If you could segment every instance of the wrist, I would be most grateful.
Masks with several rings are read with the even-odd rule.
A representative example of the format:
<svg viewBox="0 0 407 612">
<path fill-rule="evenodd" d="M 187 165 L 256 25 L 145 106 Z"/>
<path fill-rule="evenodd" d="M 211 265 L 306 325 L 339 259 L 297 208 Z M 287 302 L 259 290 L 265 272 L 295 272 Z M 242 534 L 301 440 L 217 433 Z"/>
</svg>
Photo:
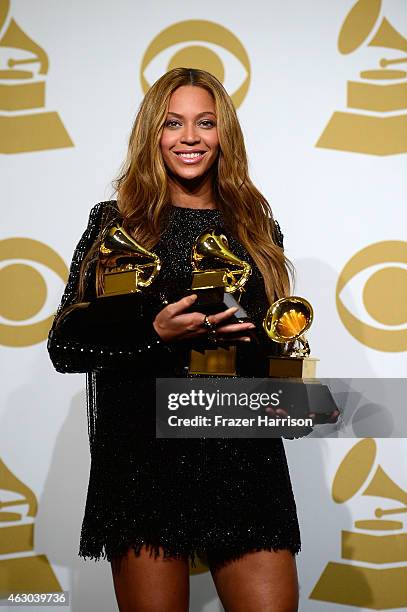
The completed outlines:
<svg viewBox="0 0 407 612">
<path fill-rule="evenodd" d="M 161 335 L 159 330 L 159 326 L 157 324 L 155 320 L 154 320 L 152 324 L 153 328 L 154 331 L 157 336 L 161 339 Z"/>
<path fill-rule="evenodd" d="M 157 347 L 160 346 L 167 352 L 171 354 L 172 354 L 173 350 L 173 344 L 164 337 L 160 335 L 160 326 L 153 322 L 153 327 L 152 338 L 153 342 Z"/>
<path fill-rule="evenodd" d="M 163 342 L 167 342 L 168 339 L 167 339 L 163 329 L 161 327 L 154 319 L 152 326 L 153 324 L 153 329 L 155 333 L 155 336 Z"/>
</svg>

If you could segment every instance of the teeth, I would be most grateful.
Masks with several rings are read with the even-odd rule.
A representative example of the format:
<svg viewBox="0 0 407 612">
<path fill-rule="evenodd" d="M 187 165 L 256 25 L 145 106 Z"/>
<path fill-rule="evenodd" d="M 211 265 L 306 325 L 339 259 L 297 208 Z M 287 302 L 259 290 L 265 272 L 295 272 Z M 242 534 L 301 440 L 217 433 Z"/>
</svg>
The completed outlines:
<svg viewBox="0 0 407 612">
<path fill-rule="evenodd" d="M 202 153 L 197 152 L 195 153 L 178 153 L 177 155 L 181 157 L 190 158 L 194 158 L 198 157 L 202 155 Z"/>
</svg>

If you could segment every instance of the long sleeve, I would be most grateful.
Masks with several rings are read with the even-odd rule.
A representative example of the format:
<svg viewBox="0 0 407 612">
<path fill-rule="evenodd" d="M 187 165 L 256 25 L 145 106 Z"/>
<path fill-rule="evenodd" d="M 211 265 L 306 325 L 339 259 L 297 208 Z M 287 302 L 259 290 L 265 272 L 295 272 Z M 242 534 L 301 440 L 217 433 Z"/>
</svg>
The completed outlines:
<svg viewBox="0 0 407 612">
<path fill-rule="evenodd" d="M 74 252 L 67 284 L 49 334 L 47 347 L 52 363 L 57 371 L 64 373 L 88 372 L 103 369 L 134 369 L 135 373 L 145 373 L 158 367 L 160 363 L 171 357 L 172 349 L 171 343 L 164 343 L 154 329 L 152 322 L 152 313 L 144 309 L 144 314 L 139 310 L 132 321 L 131 329 L 121 329 L 119 334 L 100 334 L 96 337 L 83 331 L 73 325 L 68 323 L 75 320 L 71 317 L 78 317 L 78 311 L 69 312 L 60 325 L 60 319 L 66 308 L 76 303 L 77 299 L 81 265 L 87 253 L 97 239 L 101 230 L 112 215 L 118 214 L 113 202 L 101 202 L 93 207 L 90 213 L 88 224 Z M 85 300 L 95 299 L 95 266 L 91 266 L 85 280 Z"/>
</svg>

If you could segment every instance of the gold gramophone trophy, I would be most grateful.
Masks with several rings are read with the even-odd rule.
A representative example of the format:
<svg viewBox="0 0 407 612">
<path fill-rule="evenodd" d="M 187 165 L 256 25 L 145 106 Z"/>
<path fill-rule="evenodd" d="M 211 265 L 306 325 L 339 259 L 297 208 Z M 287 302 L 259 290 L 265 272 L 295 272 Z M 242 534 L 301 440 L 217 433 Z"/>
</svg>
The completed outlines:
<svg viewBox="0 0 407 612">
<path fill-rule="evenodd" d="M 306 299 L 296 296 L 280 298 L 270 306 L 263 321 L 263 327 L 268 337 L 273 341 L 283 345 L 283 355 L 267 357 L 268 365 L 268 376 L 280 378 L 297 378 L 306 379 L 315 377 L 317 359 L 309 357 L 310 353 L 309 343 L 303 335 L 311 326 L 313 319 L 313 310 L 311 305 Z"/>
<path fill-rule="evenodd" d="M 251 272 L 251 267 L 249 263 L 239 258 L 230 251 L 227 237 L 219 230 L 208 228 L 196 238 L 191 254 L 192 272 L 191 292 L 198 296 L 192 308 L 208 315 L 223 311 L 234 306 L 240 309 L 230 318 L 234 322 L 249 320 L 245 309 L 238 303 Z M 236 375 L 236 347 L 231 345 L 211 349 L 191 350 L 188 370 L 190 374 L 229 376 Z"/>
<path fill-rule="evenodd" d="M 0 51 L 7 47 L 9 56 L 7 63 L 7 69 L 0 69 L 0 152 L 9 154 L 68 147 L 72 147 L 73 143 L 62 122 L 57 112 L 53 111 L 49 112 L 44 111 L 45 103 L 45 90 L 46 82 L 44 78 L 48 71 L 48 57 L 45 51 L 26 34 L 9 14 L 10 0 L 0 0 Z"/>
<path fill-rule="evenodd" d="M 15 476 L 0 458 L 0 599 L 6 598 L 11 593 L 39 593 L 62 592 L 61 586 L 45 554 L 36 554 L 34 550 L 34 519 L 37 513 L 37 501 L 34 492 Z"/>
<path fill-rule="evenodd" d="M 379 507 L 375 509 L 375 518 L 354 521 L 354 530 L 341 530 L 341 552 L 342 562 L 328 562 L 309 597 L 315 600 L 377 610 L 394 609 L 407 609 L 407 534 L 402 520 L 388 520 L 387 517 L 395 514 L 404 515 L 407 511 L 407 493 L 389 477 L 380 465 L 373 469 L 376 456 L 376 441 L 369 437 L 356 443 L 342 461 L 335 476 L 332 488 L 332 498 L 338 505 L 347 502 L 357 494 L 374 498 L 396 500 L 400 505 L 394 508 L 383 509 Z"/>
<path fill-rule="evenodd" d="M 359 80 L 352 80 L 347 82 L 347 105 L 351 111 L 336 111 L 332 115 L 316 145 L 318 147 L 378 155 L 386 155 L 399 154 L 407 151 L 407 71 L 387 67 L 407 63 L 406 55 L 390 59 L 381 58 L 379 63 L 380 67 L 361 71 Z M 338 50 L 345 55 L 352 53 L 364 43 L 368 46 L 407 52 L 407 40 L 384 16 L 380 20 L 381 0 L 358 0 L 348 13 L 341 28 L 338 40 Z"/>
<path fill-rule="evenodd" d="M 153 283 L 161 268 L 161 263 L 159 258 L 156 254 L 145 249 L 132 238 L 121 226 L 115 224 L 106 230 L 99 249 L 99 258 L 96 271 L 96 291 L 98 297 L 122 295 L 141 292 L 143 288 L 149 287 Z"/>
<path fill-rule="evenodd" d="M 147 250 L 138 243 L 118 224 L 114 223 L 106 228 L 102 236 L 96 268 L 96 299 L 88 302 L 80 302 L 68 307 L 63 311 L 58 320 L 58 325 L 70 326 L 72 333 L 85 333 L 89 339 L 100 338 L 100 333 L 107 341 L 110 333 L 114 340 L 118 328 L 133 321 L 135 316 L 143 310 L 144 300 L 138 299 L 143 293 L 143 297 L 147 298 L 146 293 L 153 283 L 161 268 L 161 261 L 156 254 Z M 150 295 L 154 305 L 158 301 Z"/>
<path fill-rule="evenodd" d="M 216 313 L 234 306 L 240 307 L 234 316 L 234 320 L 241 321 L 247 319 L 247 314 L 238 302 L 244 289 L 244 285 L 247 281 L 251 273 L 251 267 L 249 263 L 240 259 L 230 251 L 227 237 L 220 231 L 210 228 L 201 233 L 197 238 L 194 244 L 191 257 L 192 269 L 192 276 L 191 291 L 198 296 L 193 308 L 198 309 L 206 314 Z M 237 300 L 233 294 L 238 295 Z M 211 266 L 207 269 L 205 265 Z"/>
</svg>

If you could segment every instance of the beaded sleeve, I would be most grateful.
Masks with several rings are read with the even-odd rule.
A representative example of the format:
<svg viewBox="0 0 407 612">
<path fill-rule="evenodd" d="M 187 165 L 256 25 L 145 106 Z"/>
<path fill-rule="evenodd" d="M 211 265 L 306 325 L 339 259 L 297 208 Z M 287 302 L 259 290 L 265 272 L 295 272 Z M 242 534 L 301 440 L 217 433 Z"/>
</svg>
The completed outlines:
<svg viewBox="0 0 407 612">
<path fill-rule="evenodd" d="M 74 252 L 67 283 L 51 329 L 49 333 L 47 346 L 50 358 L 56 370 L 62 373 L 70 373 L 89 372 L 102 369 L 115 369 L 130 368 L 138 372 L 145 371 L 158 365 L 160 360 L 170 356 L 172 352 L 171 344 L 163 342 L 160 337 L 155 331 L 151 320 L 147 320 L 147 316 L 138 316 L 135 320 L 131 335 L 126 339 L 126 332 L 122 333 L 125 338 L 119 345 L 111 343 L 88 341 L 79 337 L 71 331 L 66 332 L 66 326 L 57 325 L 58 318 L 65 309 L 77 301 L 81 265 L 87 253 L 97 239 L 104 224 L 113 211 L 117 212 L 111 202 L 100 202 L 91 209 L 87 227 L 80 240 Z M 88 296 L 94 294 L 94 276 L 88 274 L 86 278 L 86 290 Z"/>
</svg>

